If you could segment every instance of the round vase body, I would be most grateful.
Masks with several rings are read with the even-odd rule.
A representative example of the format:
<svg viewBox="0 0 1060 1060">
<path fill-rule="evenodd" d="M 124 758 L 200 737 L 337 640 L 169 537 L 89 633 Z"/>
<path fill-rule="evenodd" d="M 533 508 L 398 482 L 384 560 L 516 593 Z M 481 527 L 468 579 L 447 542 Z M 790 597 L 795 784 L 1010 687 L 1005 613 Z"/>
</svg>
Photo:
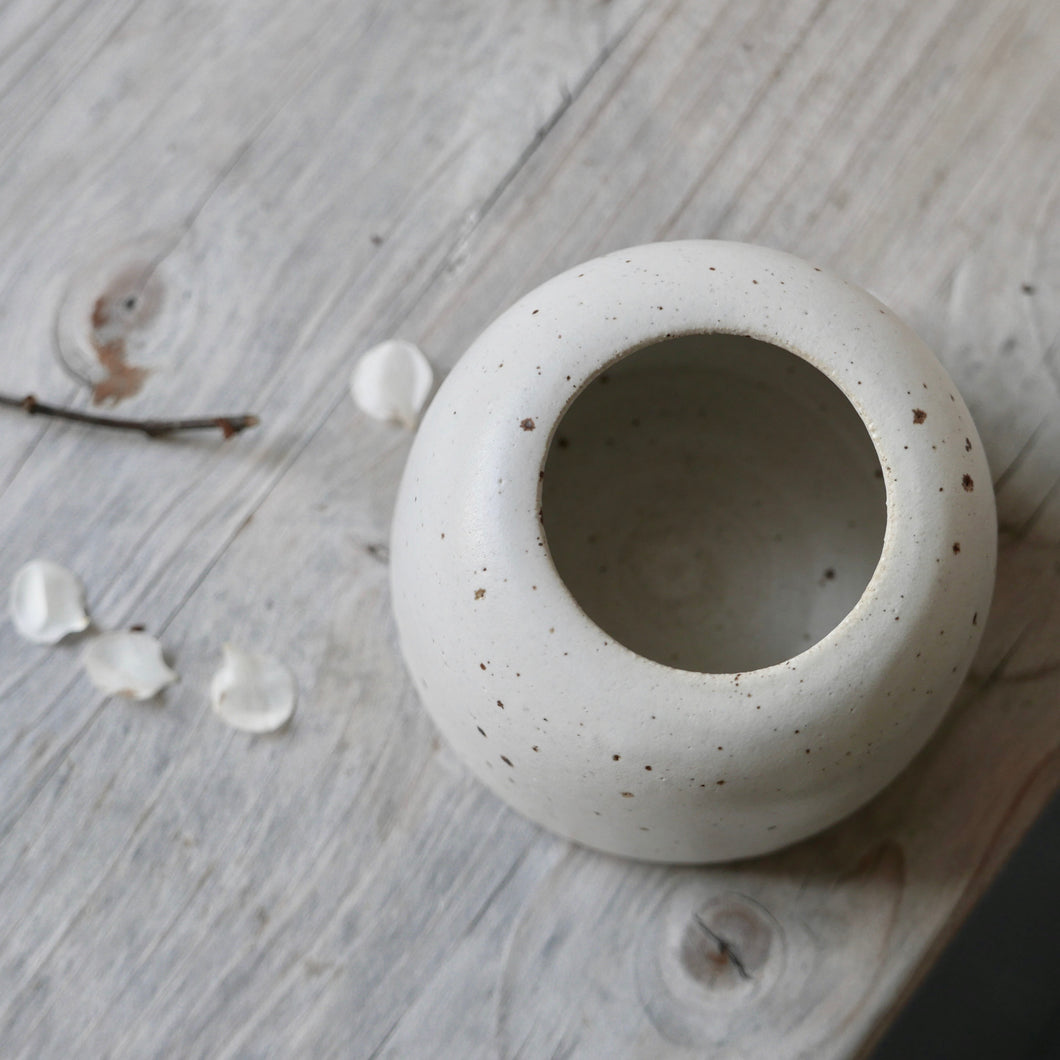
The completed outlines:
<svg viewBox="0 0 1060 1060">
<path fill-rule="evenodd" d="M 743 244 L 691 241 L 638 246 L 577 266 L 524 297 L 484 332 L 449 375 L 423 419 L 404 474 L 394 518 L 391 557 L 393 603 L 403 652 L 421 699 L 452 746 L 476 775 L 517 810 L 562 835 L 611 853 L 664 862 L 709 862 L 755 855 L 792 843 L 835 822 L 871 798 L 905 766 L 935 730 L 970 665 L 990 604 L 996 555 L 996 520 L 989 472 L 971 416 L 945 371 L 916 335 L 869 294 L 791 255 Z"/>
</svg>

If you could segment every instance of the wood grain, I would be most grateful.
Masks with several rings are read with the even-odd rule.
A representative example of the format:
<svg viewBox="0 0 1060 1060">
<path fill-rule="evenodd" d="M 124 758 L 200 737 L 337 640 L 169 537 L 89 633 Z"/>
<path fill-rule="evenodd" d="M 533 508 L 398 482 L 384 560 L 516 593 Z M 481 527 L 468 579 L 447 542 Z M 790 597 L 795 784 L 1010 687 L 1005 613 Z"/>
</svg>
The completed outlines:
<svg viewBox="0 0 1060 1060">
<path fill-rule="evenodd" d="M 8 414 L 0 423 L 0 583 L 36 554 L 67 563 L 82 575 L 100 628 L 142 623 L 159 635 L 183 680 L 156 705 L 101 701 L 78 672 L 78 643 L 38 650 L 0 626 L 0 1038 L 5 1056 L 848 1057 L 866 1049 L 1060 782 L 1060 150 L 1060 8 L 1037 0 L 848 4 L 827 0 L 505 3 L 338 3 L 15 0 L 0 9 L 0 364 L 2 389 L 87 405 L 90 396 L 57 355 L 90 339 L 92 302 L 146 262 L 162 300 L 151 321 L 130 320 L 126 338 L 149 375 L 121 412 L 154 417 L 241 407 L 261 414 L 262 428 L 228 442 L 126 438 Z M 871 289 L 914 325 L 945 360 L 977 417 L 996 478 L 1003 534 L 997 597 L 976 665 L 943 729 L 909 770 L 873 804 L 824 835 L 767 859 L 694 871 L 642 866 L 591 854 L 537 831 L 472 782 L 433 732 L 403 672 L 389 615 L 385 540 L 408 435 L 357 416 L 344 391 L 354 356 L 382 337 L 417 340 L 443 370 L 511 299 L 565 266 L 621 245 L 685 235 L 764 241 L 826 264 Z M 225 639 L 278 653 L 297 671 L 302 703 L 289 732 L 252 740 L 221 727 L 203 694 Z"/>
</svg>

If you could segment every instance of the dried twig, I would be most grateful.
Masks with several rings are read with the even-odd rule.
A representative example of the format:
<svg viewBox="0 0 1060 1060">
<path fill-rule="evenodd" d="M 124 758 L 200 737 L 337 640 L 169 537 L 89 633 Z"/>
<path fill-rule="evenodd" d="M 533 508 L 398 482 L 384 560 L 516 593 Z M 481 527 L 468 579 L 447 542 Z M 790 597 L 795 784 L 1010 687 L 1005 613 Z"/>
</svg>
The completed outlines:
<svg viewBox="0 0 1060 1060">
<path fill-rule="evenodd" d="M 178 432 L 200 430 L 220 430 L 226 438 L 259 424 L 259 417 L 251 414 L 229 415 L 164 420 L 160 419 L 135 419 L 103 416 L 39 402 L 32 394 L 21 398 L 6 394 L 0 393 L 0 407 L 19 409 L 31 415 L 41 415 L 94 426 L 137 431 L 153 438 Z"/>
</svg>

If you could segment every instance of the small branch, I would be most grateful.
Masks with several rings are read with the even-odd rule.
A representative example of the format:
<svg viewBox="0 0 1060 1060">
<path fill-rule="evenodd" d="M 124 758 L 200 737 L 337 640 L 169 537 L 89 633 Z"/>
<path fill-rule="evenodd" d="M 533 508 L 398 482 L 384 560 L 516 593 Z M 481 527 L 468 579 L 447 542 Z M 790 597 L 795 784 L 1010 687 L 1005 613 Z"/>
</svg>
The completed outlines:
<svg viewBox="0 0 1060 1060">
<path fill-rule="evenodd" d="M 103 416 L 39 402 L 32 394 L 21 398 L 0 393 L 0 407 L 20 409 L 30 415 L 41 415 L 99 427 L 137 431 L 153 438 L 159 437 L 178 432 L 201 430 L 220 430 L 226 439 L 244 430 L 258 425 L 260 421 L 256 415 L 246 414 L 162 420 L 158 419 L 135 419 Z"/>
</svg>

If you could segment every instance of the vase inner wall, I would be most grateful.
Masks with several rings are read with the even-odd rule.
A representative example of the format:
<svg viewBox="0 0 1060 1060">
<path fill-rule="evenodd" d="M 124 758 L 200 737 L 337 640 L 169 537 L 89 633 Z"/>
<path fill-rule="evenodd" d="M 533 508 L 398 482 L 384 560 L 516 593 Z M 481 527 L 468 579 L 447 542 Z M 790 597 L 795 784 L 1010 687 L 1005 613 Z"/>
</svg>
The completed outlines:
<svg viewBox="0 0 1060 1060">
<path fill-rule="evenodd" d="M 860 599 L 881 557 L 886 521 L 886 493 L 878 456 L 866 427 L 846 396 L 818 369 L 779 346 L 744 336 L 705 334 L 668 339 L 640 349 L 601 372 L 576 397 L 554 431 L 544 469 L 541 513 L 549 549 L 558 573 L 583 611 L 606 633 L 635 652 L 670 667 L 701 672 L 744 672 L 775 664 L 799 654 L 832 631 Z"/>
</svg>

